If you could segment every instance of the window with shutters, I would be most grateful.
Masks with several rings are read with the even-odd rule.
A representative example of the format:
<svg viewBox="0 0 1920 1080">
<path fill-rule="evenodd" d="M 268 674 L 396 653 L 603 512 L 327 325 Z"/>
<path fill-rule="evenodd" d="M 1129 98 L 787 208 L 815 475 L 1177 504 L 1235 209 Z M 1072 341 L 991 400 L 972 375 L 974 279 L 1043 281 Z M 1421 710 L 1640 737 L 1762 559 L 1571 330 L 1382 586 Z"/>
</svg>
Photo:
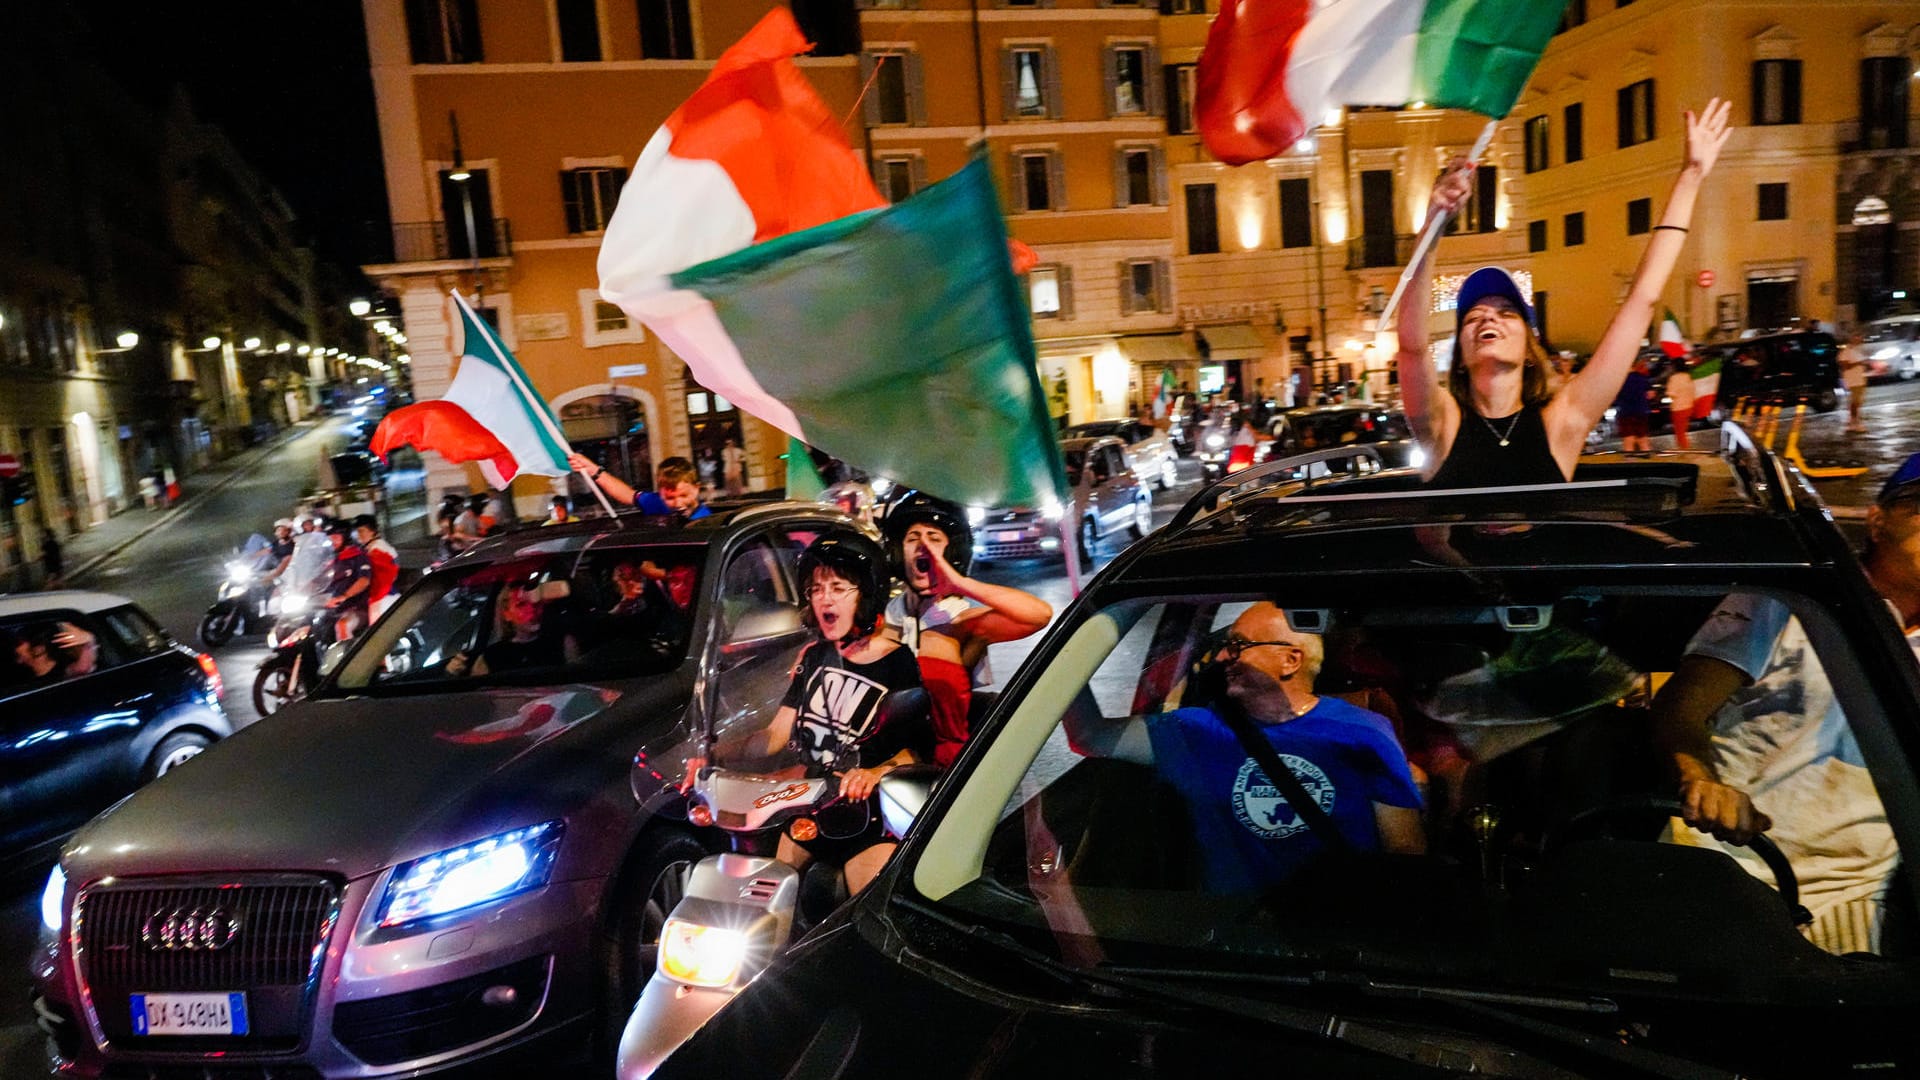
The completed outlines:
<svg viewBox="0 0 1920 1080">
<path fill-rule="evenodd" d="M 1161 152 L 1157 146 L 1121 146 L 1116 151 L 1116 184 L 1115 201 L 1117 206 L 1143 206 L 1156 205 L 1163 202 L 1159 177 L 1161 170 Z"/>
<path fill-rule="evenodd" d="M 1584 159 L 1583 106 L 1580 102 L 1566 105 L 1563 111 L 1563 124 L 1564 162 L 1570 164 Z"/>
<path fill-rule="evenodd" d="M 1183 189 L 1187 229 L 1188 253 L 1196 255 L 1218 253 L 1220 249 L 1216 186 L 1212 184 L 1188 184 Z"/>
<path fill-rule="evenodd" d="M 1788 202 L 1788 184 L 1783 183 L 1764 183 L 1757 185 L 1757 219 L 1762 221 L 1785 220 L 1789 217 Z"/>
<path fill-rule="evenodd" d="M 1654 112 L 1655 97 L 1653 79 L 1644 79 L 1621 88 L 1617 92 L 1618 147 L 1624 148 L 1642 144 L 1655 138 L 1656 128 Z"/>
<path fill-rule="evenodd" d="M 1757 125 L 1788 125 L 1801 123 L 1801 61 L 1793 59 L 1759 60 L 1752 65 L 1752 124 Z"/>
<path fill-rule="evenodd" d="M 1203 15 L 1207 13 L 1207 6 L 1205 0 L 1161 0 L 1160 7 L 1161 13 L 1165 15 Z"/>
<path fill-rule="evenodd" d="M 563 170 L 560 176 L 568 233 L 576 235 L 602 232 L 613 214 L 620 190 L 627 176 L 627 169 L 615 167 L 595 167 Z"/>
<path fill-rule="evenodd" d="M 876 160 L 875 181 L 882 195 L 892 202 L 897 203 L 913 195 L 923 186 L 924 160 L 916 155 L 882 156 Z"/>
<path fill-rule="evenodd" d="M 1063 209 L 1062 164 L 1058 154 L 1048 150 L 1015 151 L 1013 155 L 1012 185 L 1013 205 L 1016 212 L 1034 212 Z"/>
<path fill-rule="evenodd" d="M 601 298 L 596 288 L 579 289 L 577 293 L 581 316 L 583 345 L 590 348 L 618 344 L 639 343 L 646 341 L 644 328 L 632 319 L 619 307 Z"/>
<path fill-rule="evenodd" d="M 1196 131 L 1195 106 L 1197 91 L 1197 64 L 1179 64 L 1164 66 L 1165 97 L 1167 104 L 1168 132 L 1172 134 L 1188 134 Z"/>
<path fill-rule="evenodd" d="M 1072 318 L 1071 293 L 1071 273 L 1069 268 L 1058 264 L 1035 266 L 1028 274 L 1028 289 L 1031 314 L 1036 319 L 1068 319 Z"/>
<path fill-rule="evenodd" d="M 599 26 L 598 0 L 555 0 L 555 23 L 558 29 L 560 58 L 562 62 L 593 62 L 602 60 Z"/>
<path fill-rule="evenodd" d="M 1549 148 L 1550 142 L 1549 117 L 1543 115 L 1530 118 L 1524 124 L 1525 144 L 1524 171 L 1529 174 L 1546 169 L 1549 164 Z"/>
<path fill-rule="evenodd" d="M 910 118 L 906 54 L 901 52 L 870 53 L 875 70 L 872 81 L 871 98 L 876 105 L 876 123 L 894 125 L 909 124 Z"/>
<path fill-rule="evenodd" d="M 1497 230 L 1497 195 L 1498 191 L 1497 168 L 1493 166 L 1482 166 L 1474 171 L 1473 189 L 1452 220 L 1448 223 L 1446 231 L 1449 235 L 1461 233 L 1489 233 Z"/>
<path fill-rule="evenodd" d="M 1121 264 L 1122 315 L 1168 311 L 1167 268 L 1166 260 L 1148 259 L 1134 259 Z"/>
<path fill-rule="evenodd" d="M 1528 223 L 1528 252 L 1537 252 L 1546 251 L 1548 244 L 1548 223 L 1544 220 L 1533 220 Z"/>
<path fill-rule="evenodd" d="M 637 0 L 641 42 L 641 56 L 646 59 L 695 59 L 690 0 Z"/>
<path fill-rule="evenodd" d="M 1148 72 L 1153 65 L 1150 46 L 1142 43 L 1108 46 L 1105 57 L 1109 116 L 1143 115 L 1151 112 L 1153 103 L 1150 99 Z"/>
<path fill-rule="evenodd" d="M 1282 248 L 1297 248 L 1314 246 L 1310 179 L 1304 177 L 1280 179 L 1279 184 L 1280 238 Z"/>
<path fill-rule="evenodd" d="M 405 7 L 412 61 L 417 64 L 447 64 L 478 63 L 483 60 L 478 12 L 478 0 L 406 0 Z"/>
<path fill-rule="evenodd" d="M 1864 149 L 1898 149 L 1907 147 L 1909 138 L 1910 66 L 1907 56 L 1868 57 L 1860 62 L 1860 127 Z"/>
<path fill-rule="evenodd" d="M 1648 233 L 1651 228 L 1651 202 L 1647 197 L 1629 201 L 1627 205 L 1627 235 L 1638 235 Z"/>
<path fill-rule="evenodd" d="M 1011 99 L 1009 113 L 1014 118 L 1045 118 L 1051 115 L 1048 97 L 1048 50 L 1042 47 L 1017 47 L 1009 50 L 1011 65 Z"/>
<path fill-rule="evenodd" d="M 1563 245 L 1569 247 L 1578 246 L 1584 244 L 1585 236 L 1585 225 L 1584 212 L 1572 212 L 1564 215 L 1563 228 Z"/>
</svg>

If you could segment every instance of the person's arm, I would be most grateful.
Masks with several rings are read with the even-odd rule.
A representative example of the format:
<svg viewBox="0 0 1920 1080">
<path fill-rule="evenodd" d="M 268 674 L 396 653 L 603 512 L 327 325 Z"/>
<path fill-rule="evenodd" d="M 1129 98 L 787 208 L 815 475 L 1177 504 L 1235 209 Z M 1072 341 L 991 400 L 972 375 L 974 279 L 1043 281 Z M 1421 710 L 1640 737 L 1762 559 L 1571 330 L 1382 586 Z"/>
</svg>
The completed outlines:
<svg viewBox="0 0 1920 1080">
<path fill-rule="evenodd" d="M 597 486 L 614 501 L 632 505 L 637 501 L 636 489 L 578 452 L 573 452 L 568 455 L 569 463 L 589 481 Z"/>
<path fill-rule="evenodd" d="M 1686 238 L 1698 192 L 1730 134 L 1729 115 L 1732 102 L 1714 98 L 1699 116 L 1689 110 L 1685 113 L 1685 159 L 1671 189 L 1661 221 L 1652 232 L 1632 280 L 1626 300 L 1613 317 L 1587 365 L 1569 380 L 1563 391 L 1546 407 L 1544 418 L 1556 461 L 1575 460 L 1588 434 L 1620 392 Z"/>
<path fill-rule="evenodd" d="M 1746 673 L 1729 662 L 1702 655 L 1684 656 L 1651 705 L 1654 743 L 1673 768 L 1684 822 L 1729 843 L 1740 844 L 1771 827 L 1771 819 L 1756 808 L 1748 794 L 1721 782 L 1713 766 L 1709 726 L 1714 715 L 1735 692 L 1750 682 Z"/>
<path fill-rule="evenodd" d="M 1382 851 L 1395 854 L 1425 854 L 1426 840 L 1420 810 L 1376 802 L 1372 804 L 1377 830 L 1381 839 Z"/>
<path fill-rule="evenodd" d="M 1146 719 L 1138 717 L 1111 720 L 1096 716 L 1090 718 L 1078 702 L 1069 708 L 1063 722 L 1070 749 L 1082 757 L 1097 757 L 1148 765 L 1154 764 L 1155 758 Z"/>
<path fill-rule="evenodd" d="M 1442 385 L 1432 359 L 1428 323 L 1431 304 L 1431 279 L 1434 250 L 1431 246 L 1413 271 L 1394 320 L 1398 345 L 1396 361 L 1404 411 L 1417 442 L 1428 450 L 1422 478 L 1431 478 L 1447 456 L 1459 424 L 1459 408 L 1452 395 Z M 1471 192 L 1472 164 L 1458 159 L 1436 185 L 1430 197 L 1427 217 L 1455 211 Z"/>
<path fill-rule="evenodd" d="M 265 576 L 265 580 L 270 582 L 279 579 L 285 572 L 292 562 L 292 554 L 290 553 L 281 559 L 273 570 Z"/>
<path fill-rule="evenodd" d="M 762 756 L 770 758 L 779 754 L 790 742 L 794 725 L 797 719 L 797 709 L 790 705 L 782 705 L 776 712 L 774 718 L 766 730 Z"/>
<path fill-rule="evenodd" d="M 986 582 L 963 575 L 946 560 L 944 552 L 926 548 L 933 562 L 929 575 L 934 596 L 959 595 L 980 605 L 958 615 L 949 627 L 975 641 L 989 644 L 1022 639 L 1044 628 L 1052 618 L 1053 609 L 1047 602 L 1020 589 Z"/>
<path fill-rule="evenodd" d="M 858 801 L 866 798 L 875 791 L 880 780 L 887 772 L 902 765 L 913 764 L 918 760 L 909 748 L 903 748 L 888 759 L 870 768 L 851 768 L 839 774 L 840 782 L 839 795 L 850 801 Z"/>
</svg>

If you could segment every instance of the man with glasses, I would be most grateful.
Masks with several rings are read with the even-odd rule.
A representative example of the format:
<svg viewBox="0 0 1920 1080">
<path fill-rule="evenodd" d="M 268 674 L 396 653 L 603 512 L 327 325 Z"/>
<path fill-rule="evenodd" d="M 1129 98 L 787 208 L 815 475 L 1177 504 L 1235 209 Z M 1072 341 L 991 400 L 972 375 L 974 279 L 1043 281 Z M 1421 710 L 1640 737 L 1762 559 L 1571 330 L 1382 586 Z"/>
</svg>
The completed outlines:
<svg viewBox="0 0 1920 1080">
<path fill-rule="evenodd" d="M 1312 690 L 1325 654 L 1320 636 L 1293 631 L 1281 607 L 1260 601 L 1238 616 L 1214 659 L 1224 672 L 1227 700 L 1214 706 L 1195 706 L 1115 725 L 1070 717 L 1067 732 L 1076 752 L 1153 765 L 1187 802 L 1204 865 L 1205 888 L 1222 893 L 1255 892 L 1287 880 L 1312 858 L 1338 844 L 1359 852 L 1419 853 L 1425 850 L 1420 798 L 1405 755 L 1385 717 Z M 1302 814 L 1269 778 L 1221 713 L 1237 709 L 1253 722 L 1321 814 Z M 1322 835 L 1329 821 L 1342 840 Z"/>
<path fill-rule="evenodd" d="M 1736 592 L 1726 597 L 1693 639 L 1651 706 L 1656 742 L 1677 780 L 1685 827 L 1672 829 L 1675 843 L 1719 847 L 1765 882 L 1772 874 L 1743 845 L 1757 833 L 1766 833 L 1795 867 L 1802 903 L 1815 918 L 1807 936 L 1831 953 L 1879 952 L 1887 892 L 1901 855 L 1864 757 L 1805 630 L 1784 602 L 1761 593 Z M 1920 654 L 1920 454 L 1915 454 L 1888 480 L 1867 516 L 1868 540 L 1860 559 L 1867 576 L 1899 621 L 1911 646 Z"/>
</svg>

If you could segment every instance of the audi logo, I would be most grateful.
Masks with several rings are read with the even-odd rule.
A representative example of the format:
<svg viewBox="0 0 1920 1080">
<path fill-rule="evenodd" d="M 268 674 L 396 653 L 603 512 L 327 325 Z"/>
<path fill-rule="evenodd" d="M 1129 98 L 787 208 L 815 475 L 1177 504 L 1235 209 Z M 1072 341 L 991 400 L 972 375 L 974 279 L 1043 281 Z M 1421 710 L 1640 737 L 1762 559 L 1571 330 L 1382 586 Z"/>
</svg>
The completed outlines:
<svg viewBox="0 0 1920 1080">
<path fill-rule="evenodd" d="M 150 949 L 158 951 L 219 951 L 232 944 L 237 937 L 242 925 L 239 916 L 217 906 L 212 908 L 178 908 L 158 910 L 151 914 L 141 927 L 141 940 Z"/>
</svg>

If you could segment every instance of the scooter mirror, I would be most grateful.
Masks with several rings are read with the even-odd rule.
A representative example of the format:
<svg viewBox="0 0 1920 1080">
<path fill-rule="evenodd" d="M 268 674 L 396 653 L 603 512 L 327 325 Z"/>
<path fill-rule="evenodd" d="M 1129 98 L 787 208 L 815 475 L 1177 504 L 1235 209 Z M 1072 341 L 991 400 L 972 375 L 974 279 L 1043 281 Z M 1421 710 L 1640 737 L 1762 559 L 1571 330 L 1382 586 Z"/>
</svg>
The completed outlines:
<svg viewBox="0 0 1920 1080">
<path fill-rule="evenodd" d="M 347 642 L 335 642 L 328 645 L 323 652 L 319 661 L 319 671 L 322 676 L 329 675 L 338 668 L 347 651 Z"/>
</svg>

